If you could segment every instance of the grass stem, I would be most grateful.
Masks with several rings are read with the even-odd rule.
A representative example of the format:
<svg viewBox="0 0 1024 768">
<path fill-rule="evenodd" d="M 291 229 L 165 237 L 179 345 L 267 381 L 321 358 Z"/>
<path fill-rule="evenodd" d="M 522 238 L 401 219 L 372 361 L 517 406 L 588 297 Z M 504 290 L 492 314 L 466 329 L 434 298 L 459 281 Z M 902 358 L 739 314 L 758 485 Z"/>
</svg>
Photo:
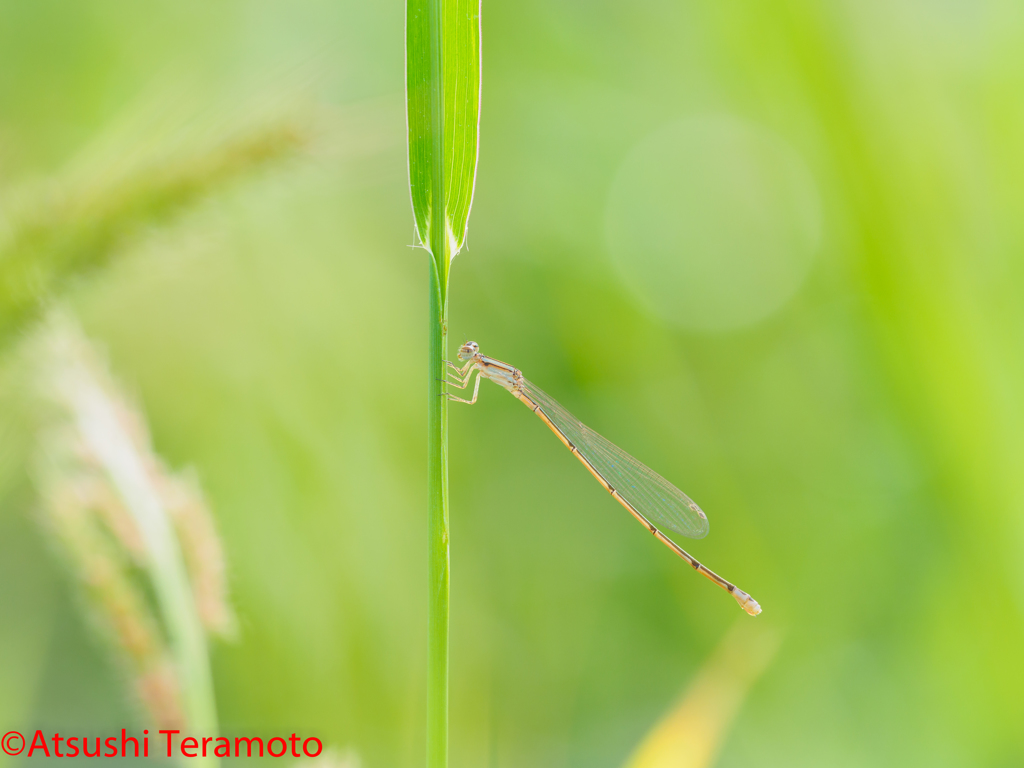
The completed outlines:
<svg viewBox="0 0 1024 768">
<path fill-rule="evenodd" d="M 429 336 L 428 470 L 429 486 L 429 536 L 428 673 L 427 739 L 427 768 L 446 768 L 448 748 L 449 583 L 448 449 L 447 400 L 444 393 L 447 304 L 441 293 L 441 283 L 435 261 L 431 258 Z"/>
</svg>

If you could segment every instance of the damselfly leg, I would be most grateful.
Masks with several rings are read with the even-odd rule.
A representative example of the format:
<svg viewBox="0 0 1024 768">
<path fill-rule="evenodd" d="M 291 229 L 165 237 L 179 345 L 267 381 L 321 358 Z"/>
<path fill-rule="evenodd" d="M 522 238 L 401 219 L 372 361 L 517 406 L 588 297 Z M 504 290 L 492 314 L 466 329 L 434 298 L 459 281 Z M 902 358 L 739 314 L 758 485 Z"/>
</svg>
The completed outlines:
<svg viewBox="0 0 1024 768">
<path fill-rule="evenodd" d="M 478 373 L 473 391 L 472 399 L 469 400 L 458 397 L 450 393 L 447 393 L 449 401 L 462 403 L 472 405 L 477 401 L 478 394 L 480 386 L 481 377 Z M 463 390 L 468 384 L 468 380 L 473 375 L 471 371 L 467 376 L 466 381 L 460 385 L 453 382 L 448 382 L 455 386 Z"/>
</svg>

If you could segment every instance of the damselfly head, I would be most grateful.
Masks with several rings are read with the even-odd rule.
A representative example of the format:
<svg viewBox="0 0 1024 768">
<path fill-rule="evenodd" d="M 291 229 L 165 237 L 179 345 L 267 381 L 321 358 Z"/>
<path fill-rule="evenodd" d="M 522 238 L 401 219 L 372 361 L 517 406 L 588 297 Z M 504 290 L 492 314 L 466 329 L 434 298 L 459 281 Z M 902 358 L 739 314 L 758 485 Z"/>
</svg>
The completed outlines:
<svg viewBox="0 0 1024 768">
<path fill-rule="evenodd" d="M 464 361 L 469 360 L 479 353 L 479 345 L 473 341 L 469 341 L 461 346 L 458 352 L 459 359 Z"/>
</svg>

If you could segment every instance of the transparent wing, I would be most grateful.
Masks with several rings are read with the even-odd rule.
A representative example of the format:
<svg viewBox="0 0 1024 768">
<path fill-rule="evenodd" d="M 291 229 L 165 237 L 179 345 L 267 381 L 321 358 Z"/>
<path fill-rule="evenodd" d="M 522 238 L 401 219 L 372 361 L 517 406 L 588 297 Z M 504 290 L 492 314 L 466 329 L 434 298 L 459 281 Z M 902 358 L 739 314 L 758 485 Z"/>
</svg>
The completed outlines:
<svg viewBox="0 0 1024 768">
<path fill-rule="evenodd" d="M 709 525 L 705 514 L 693 500 L 662 477 L 626 453 L 578 420 L 556 401 L 531 382 L 523 379 L 522 390 L 539 405 L 540 409 L 621 496 L 658 527 L 663 527 L 691 538 L 702 538 L 708 534 Z"/>
</svg>

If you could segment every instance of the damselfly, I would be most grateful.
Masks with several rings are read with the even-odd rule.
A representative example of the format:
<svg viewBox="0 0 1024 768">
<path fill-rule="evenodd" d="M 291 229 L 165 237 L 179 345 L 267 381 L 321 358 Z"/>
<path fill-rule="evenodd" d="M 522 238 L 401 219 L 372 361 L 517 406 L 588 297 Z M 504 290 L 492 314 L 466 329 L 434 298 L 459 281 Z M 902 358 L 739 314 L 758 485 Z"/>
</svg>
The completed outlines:
<svg viewBox="0 0 1024 768">
<path fill-rule="evenodd" d="M 703 538 L 708 532 L 708 518 L 695 502 L 673 485 L 579 421 L 556 401 L 523 376 L 519 370 L 508 364 L 481 354 L 477 342 L 467 342 L 458 350 L 458 358 L 466 364 L 461 368 L 446 360 L 453 386 L 465 390 L 473 375 L 477 374 L 472 397 L 468 400 L 448 394 L 450 400 L 472 405 L 477 400 L 481 379 L 485 378 L 497 383 L 526 405 L 548 426 L 612 496 L 652 534 L 702 575 L 730 593 L 748 614 L 757 615 L 762 609 L 751 596 L 701 564 L 660 530 L 660 526 L 691 538 Z"/>
</svg>

